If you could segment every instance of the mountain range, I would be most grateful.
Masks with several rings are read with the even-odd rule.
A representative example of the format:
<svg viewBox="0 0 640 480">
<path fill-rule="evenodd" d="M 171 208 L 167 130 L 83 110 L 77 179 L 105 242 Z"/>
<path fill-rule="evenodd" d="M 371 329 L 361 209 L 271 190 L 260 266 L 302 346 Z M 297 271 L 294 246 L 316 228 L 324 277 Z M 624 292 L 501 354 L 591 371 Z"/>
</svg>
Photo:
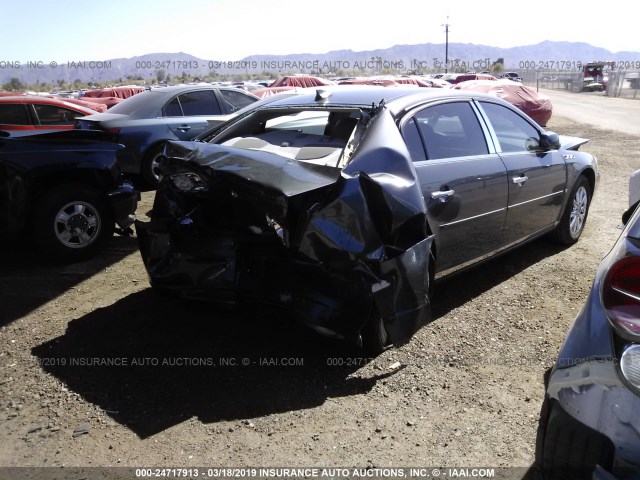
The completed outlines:
<svg viewBox="0 0 640 480">
<path fill-rule="evenodd" d="M 68 60 L 63 62 L 12 62 L 0 61 L 0 85 L 15 77 L 25 84 L 47 83 L 54 85 L 59 81 L 70 82 L 125 82 L 137 80 L 154 81 L 161 70 L 172 77 L 180 77 L 184 72 L 192 77 L 203 76 L 213 73 L 246 75 L 251 74 L 264 75 L 265 71 L 281 75 L 293 73 L 335 73 L 339 70 L 362 75 L 376 73 L 389 69 L 405 72 L 414 70 L 427 71 L 444 70 L 445 44 L 396 45 L 389 48 L 366 51 L 338 50 L 320 54 L 305 53 L 284 55 L 252 55 L 236 61 L 225 61 L 201 59 L 186 53 L 155 53 L 129 58 L 122 58 L 100 61 L 85 59 Z M 640 52 L 623 51 L 614 53 L 606 49 L 579 42 L 561 42 L 546 41 L 533 45 L 503 48 L 472 44 L 450 43 L 448 47 L 450 67 L 457 65 L 466 70 L 486 70 L 499 58 L 504 59 L 505 70 L 563 70 L 576 71 L 581 63 L 592 61 L 616 61 L 628 69 L 640 70 Z"/>
</svg>

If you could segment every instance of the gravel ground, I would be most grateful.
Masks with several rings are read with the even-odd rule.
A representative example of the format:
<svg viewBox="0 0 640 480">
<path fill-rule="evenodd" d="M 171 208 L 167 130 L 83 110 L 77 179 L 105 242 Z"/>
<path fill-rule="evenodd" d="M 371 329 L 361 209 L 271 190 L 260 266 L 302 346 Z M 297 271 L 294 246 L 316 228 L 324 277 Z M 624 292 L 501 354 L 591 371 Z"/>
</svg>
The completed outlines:
<svg viewBox="0 0 640 480">
<path fill-rule="evenodd" d="M 245 317 L 206 305 L 159 298 L 150 290 L 134 238 L 115 238 L 103 255 L 91 261 L 62 267 L 45 263 L 26 246 L 2 244 L 0 286 L 0 466 L 345 467 L 519 467 L 522 477 L 534 462 L 539 413 L 544 391 L 543 376 L 552 364 L 566 332 L 586 297 L 598 264 L 619 235 L 620 216 L 627 204 L 628 175 L 640 167 L 640 137 L 575 122 L 556 113 L 547 129 L 592 140 L 583 148 L 599 157 L 601 179 L 582 239 L 566 250 L 544 239 L 436 285 L 433 318 L 408 344 L 367 360 L 349 346 L 321 337 L 299 325 L 259 312 Z M 140 213 L 150 210 L 153 193 L 144 193 Z"/>
</svg>

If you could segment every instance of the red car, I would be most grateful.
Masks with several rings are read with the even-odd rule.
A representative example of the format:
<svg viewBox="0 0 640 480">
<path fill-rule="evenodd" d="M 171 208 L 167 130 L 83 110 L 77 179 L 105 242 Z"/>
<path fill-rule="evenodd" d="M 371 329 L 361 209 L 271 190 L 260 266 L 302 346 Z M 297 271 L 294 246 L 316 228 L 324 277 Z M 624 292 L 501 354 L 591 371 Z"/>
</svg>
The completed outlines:
<svg viewBox="0 0 640 480">
<path fill-rule="evenodd" d="M 0 130 L 10 131 L 12 136 L 47 132 L 70 129 L 74 127 L 75 119 L 83 116 L 95 114 L 95 110 L 65 101 L 61 99 L 36 96 L 5 96 L 0 98 Z"/>
<path fill-rule="evenodd" d="M 465 81 L 478 80 L 484 80 L 493 81 L 497 80 L 493 75 L 487 74 L 463 74 L 458 76 L 451 82 L 454 84 L 458 84 Z"/>
<path fill-rule="evenodd" d="M 520 109 L 541 126 L 545 127 L 551 117 L 553 108 L 550 98 L 521 83 L 506 79 L 489 81 L 485 80 L 472 80 L 463 82 L 456 84 L 453 88 L 461 90 L 466 90 L 493 95 L 507 101 Z"/>
</svg>

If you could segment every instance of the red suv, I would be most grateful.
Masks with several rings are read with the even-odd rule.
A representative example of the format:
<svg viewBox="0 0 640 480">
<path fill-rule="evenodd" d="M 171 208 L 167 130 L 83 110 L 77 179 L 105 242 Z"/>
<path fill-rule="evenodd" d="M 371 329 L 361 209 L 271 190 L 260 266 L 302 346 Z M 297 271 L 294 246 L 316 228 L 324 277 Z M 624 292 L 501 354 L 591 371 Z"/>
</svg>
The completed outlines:
<svg viewBox="0 0 640 480">
<path fill-rule="evenodd" d="M 0 130 L 10 131 L 12 136 L 49 132 L 59 130 L 73 129 L 76 118 L 97 113 L 96 111 L 61 99 L 35 96 L 5 96 L 0 98 Z"/>
</svg>

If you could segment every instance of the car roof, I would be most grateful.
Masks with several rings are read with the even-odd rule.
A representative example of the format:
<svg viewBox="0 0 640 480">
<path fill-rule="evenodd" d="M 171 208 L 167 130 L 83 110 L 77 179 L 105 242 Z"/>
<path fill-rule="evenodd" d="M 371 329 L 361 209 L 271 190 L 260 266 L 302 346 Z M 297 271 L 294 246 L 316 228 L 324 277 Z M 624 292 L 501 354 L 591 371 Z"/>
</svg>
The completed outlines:
<svg viewBox="0 0 640 480">
<path fill-rule="evenodd" d="M 432 101 L 451 99 L 467 100 L 474 98 L 487 100 L 509 105 L 494 96 L 473 92 L 459 90 L 409 86 L 405 87 L 383 87 L 373 86 L 335 85 L 337 86 L 315 87 L 303 89 L 303 93 L 273 102 L 264 108 L 305 107 L 321 107 L 326 108 L 339 107 L 369 108 L 378 104 L 383 100 L 391 112 L 395 117 L 413 106 Z M 320 95 L 329 94 L 324 100 L 316 100 L 319 91 Z"/>
<path fill-rule="evenodd" d="M 175 96 L 184 93 L 194 91 L 213 90 L 226 90 L 243 93 L 256 99 L 259 98 L 249 92 L 234 87 L 218 86 L 207 84 L 195 84 L 197 85 L 172 86 L 153 88 L 152 89 L 132 96 L 117 104 L 103 114 L 116 114 L 123 113 L 131 118 L 154 118 L 160 115 L 161 110 L 168 101 Z M 92 116 L 92 119 L 99 120 L 102 114 L 98 113 Z"/>
<path fill-rule="evenodd" d="M 183 92 L 195 90 L 217 90 L 221 89 L 237 91 L 239 90 L 237 87 L 221 85 L 215 85 L 205 83 L 201 84 L 184 85 L 168 86 L 164 86 L 152 88 L 146 93 L 163 94 L 168 96 L 172 96 Z"/>
</svg>

